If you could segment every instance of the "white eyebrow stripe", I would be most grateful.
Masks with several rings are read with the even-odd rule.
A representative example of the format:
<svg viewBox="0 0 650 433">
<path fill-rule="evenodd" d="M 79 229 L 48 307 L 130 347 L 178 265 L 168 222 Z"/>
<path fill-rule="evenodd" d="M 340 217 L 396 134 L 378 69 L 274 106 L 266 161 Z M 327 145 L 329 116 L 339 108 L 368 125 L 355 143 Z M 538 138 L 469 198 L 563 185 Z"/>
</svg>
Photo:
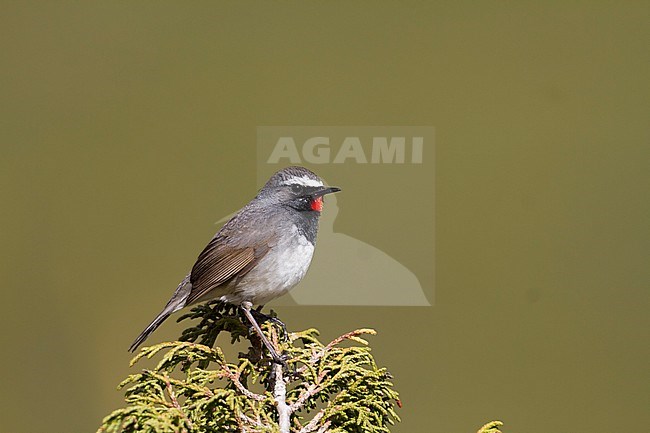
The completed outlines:
<svg viewBox="0 0 650 433">
<path fill-rule="evenodd" d="M 320 187 L 325 185 L 321 182 L 304 176 L 302 177 L 294 177 L 284 181 L 280 183 L 283 185 L 285 185 L 298 184 L 303 186 L 307 186 Z"/>
</svg>

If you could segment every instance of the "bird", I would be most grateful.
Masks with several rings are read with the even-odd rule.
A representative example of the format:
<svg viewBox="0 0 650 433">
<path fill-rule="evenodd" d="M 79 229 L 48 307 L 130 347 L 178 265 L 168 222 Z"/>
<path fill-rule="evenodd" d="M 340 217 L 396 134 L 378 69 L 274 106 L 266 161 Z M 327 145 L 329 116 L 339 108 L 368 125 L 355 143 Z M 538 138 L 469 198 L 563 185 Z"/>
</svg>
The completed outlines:
<svg viewBox="0 0 650 433">
<path fill-rule="evenodd" d="M 130 353 L 134 351 L 173 313 L 185 307 L 206 301 L 217 300 L 240 307 L 276 362 L 281 359 L 266 338 L 250 312 L 253 305 L 261 306 L 287 292 L 301 281 L 310 266 L 314 252 L 318 228 L 319 217 L 323 209 L 323 196 L 342 190 L 337 187 L 326 186 L 322 179 L 309 169 L 298 166 L 289 166 L 274 173 L 255 197 L 232 217 L 213 237 L 199 255 L 189 274 L 182 280 L 163 309 L 139 335 L 129 348 Z"/>
</svg>

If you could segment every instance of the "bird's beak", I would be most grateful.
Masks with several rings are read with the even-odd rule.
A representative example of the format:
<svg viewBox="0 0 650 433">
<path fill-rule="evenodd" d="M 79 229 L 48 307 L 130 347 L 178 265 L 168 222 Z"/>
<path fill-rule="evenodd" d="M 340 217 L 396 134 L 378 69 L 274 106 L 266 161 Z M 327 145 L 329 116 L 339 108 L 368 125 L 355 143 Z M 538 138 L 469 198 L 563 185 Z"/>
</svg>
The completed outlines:
<svg viewBox="0 0 650 433">
<path fill-rule="evenodd" d="M 341 189 L 337 187 L 327 187 L 325 188 L 319 189 L 312 192 L 311 193 L 310 195 L 315 198 L 324 196 L 324 195 L 341 191 Z"/>
</svg>

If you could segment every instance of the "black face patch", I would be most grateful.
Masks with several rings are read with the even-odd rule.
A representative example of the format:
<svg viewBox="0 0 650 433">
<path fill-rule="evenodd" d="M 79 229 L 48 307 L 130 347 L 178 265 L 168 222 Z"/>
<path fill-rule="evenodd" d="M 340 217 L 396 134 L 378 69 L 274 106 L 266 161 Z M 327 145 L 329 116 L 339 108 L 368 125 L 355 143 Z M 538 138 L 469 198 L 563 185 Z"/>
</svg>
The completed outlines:
<svg viewBox="0 0 650 433">
<path fill-rule="evenodd" d="M 299 234 L 303 235 L 312 245 L 315 245 L 318 228 L 318 220 L 321 212 L 311 211 L 309 212 L 295 212 L 291 213 L 291 217 L 298 230 Z"/>
<path fill-rule="evenodd" d="M 290 187 L 292 193 L 296 195 L 300 195 L 304 194 L 304 186 L 299 184 L 291 184 Z"/>
<path fill-rule="evenodd" d="M 322 190 L 323 186 L 308 186 L 297 183 L 293 183 L 286 186 L 290 189 L 293 196 L 297 197 L 306 196 L 304 197 L 310 196 L 317 191 Z"/>
</svg>

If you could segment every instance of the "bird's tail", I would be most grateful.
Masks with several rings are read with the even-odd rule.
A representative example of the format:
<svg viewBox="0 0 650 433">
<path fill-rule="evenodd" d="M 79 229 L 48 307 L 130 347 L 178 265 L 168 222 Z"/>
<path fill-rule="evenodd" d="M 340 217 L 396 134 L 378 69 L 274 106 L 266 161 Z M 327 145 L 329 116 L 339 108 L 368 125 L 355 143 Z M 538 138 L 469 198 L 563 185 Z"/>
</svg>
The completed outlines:
<svg viewBox="0 0 650 433">
<path fill-rule="evenodd" d="M 141 344 L 170 316 L 173 311 L 171 311 L 166 308 L 140 333 L 140 334 L 131 345 L 129 348 L 129 352 L 134 352 L 138 347 Z"/>
<path fill-rule="evenodd" d="M 158 315 L 142 332 L 131 345 L 129 349 L 130 352 L 134 352 L 138 347 L 143 342 L 173 313 L 181 309 L 185 306 L 187 297 L 191 290 L 192 286 L 190 283 L 190 274 L 181 281 L 174 294 L 165 307 Z"/>
</svg>

